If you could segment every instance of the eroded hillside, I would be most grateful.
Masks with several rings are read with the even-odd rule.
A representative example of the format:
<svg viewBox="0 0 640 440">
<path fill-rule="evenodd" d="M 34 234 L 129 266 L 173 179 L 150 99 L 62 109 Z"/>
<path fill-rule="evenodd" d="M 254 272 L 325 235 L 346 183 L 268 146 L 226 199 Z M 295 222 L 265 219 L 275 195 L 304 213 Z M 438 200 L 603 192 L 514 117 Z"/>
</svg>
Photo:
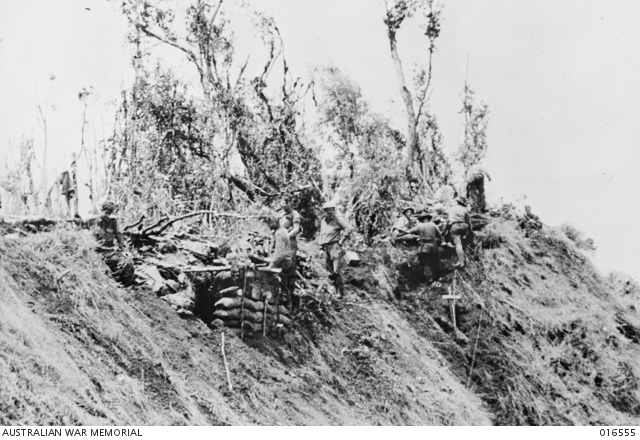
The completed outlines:
<svg viewBox="0 0 640 440">
<path fill-rule="evenodd" d="M 225 332 L 233 392 L 229 391 L 220 348 L 220 330 L 212 330 L 194 317 L 183 319 L 146 288 L 121 289 L 110 279 L 100 257 L 92 251 L 93 240 L 85 233 L 60 230 L 0 241 L 0 423 L 5 425 L 78 424 L 486 424 L 636 424 L 640 421 L 639 364 L 640 316 L 637 311 L 638 290 L 616 287 L 597 274 L 588 261 L 562 233 L 549 229 L 526 239 L 513 221 L 496 218 L 479 234 L 480 247 L 471 254 L 470 266 L 456 275 L 448 269 L 439 286 L 427 288 L 417 274 L 414 251 L 381 243 L 362 250 L 363 265 L 346 273 L 348 298 L 339 301 L 326 294 L 307 299 L 287 332 L 267 338 Z M 453 330 L 448 302 L 440 298 L 450 287 L 463 296 L 456 307 L 459 332 Z M 311 243 L 306 248 L 312 258 L 321 258 L 318 249 Z"/>
</svg>

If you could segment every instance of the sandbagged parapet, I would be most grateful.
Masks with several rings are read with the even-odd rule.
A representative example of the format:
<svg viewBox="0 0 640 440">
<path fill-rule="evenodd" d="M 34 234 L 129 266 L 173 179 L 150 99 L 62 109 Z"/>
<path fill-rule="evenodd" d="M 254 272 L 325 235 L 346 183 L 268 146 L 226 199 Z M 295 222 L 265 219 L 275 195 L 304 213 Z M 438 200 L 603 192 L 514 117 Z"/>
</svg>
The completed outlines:
<svg viewBox="0 0 640 440">
<path fill-rule="evenodd" d="M 246 331 L 265 333 L 277 327 L 285 327 L 291 324 L 291 315 L 288 306 L 288 296 L 282 286 L 282 281 L 273 273 L 255 270 L 247 270 L 245 276 L 244 289 L 235 289 L 231 295 L 219 292 L 222 297 L 215 302 L 212 325 L 234 328 L 241 328 Z"/>
</svg>

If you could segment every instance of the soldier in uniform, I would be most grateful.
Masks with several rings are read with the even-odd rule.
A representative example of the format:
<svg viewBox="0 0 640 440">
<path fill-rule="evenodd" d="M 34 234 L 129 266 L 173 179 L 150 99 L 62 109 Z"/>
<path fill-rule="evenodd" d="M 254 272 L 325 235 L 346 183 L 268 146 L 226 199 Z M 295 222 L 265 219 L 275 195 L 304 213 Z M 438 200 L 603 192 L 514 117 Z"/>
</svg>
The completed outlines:
<svg viewBox="0 0 640 440">
<path fill-rule="evenodd" d="M 342 243 L 352 234 L 353 229 L 336 211 L 336 205 L 332 202 L 328 202 L 323 205 L 325 216 L 322 220 L 318 242 L 323 249 L 325 254 L 325 265 L 330 274 L 329 277 L 333 283 L 339 296 L 344 296 L 344 287 L 340 269 L 343 254 Z"/>
<path fill-rule="evenodd" d="M 525 213 L 523 217 L 519 221 L 519 227 L 525 231 L 525 236 L 528 237 L 532 234 L 542 229 L 542 224 L 538 216 L 532 213 L 530 205 L 525 205 Z"/>
<path fill-rule="evenodd" d="M 392 228 L 391 237 L 391 242 L 395 243 L 396 239 L 400 236 L 408 234 L 410 229 L 414 226 L 414 222 L 411 217 L 415 212 L 413 208 L 408 207 L 403 210 L 401 214 L 395 222 Z"/>
<path fill-rule="evenodd" d="M 102 254 L 115 279 L 125 286 L 131 285 L 134 280 L 134 268 L 133 261 L 124 254 L 127 247 L 117 219 L 113 214 L 115 210 L 115 204 L 109 201 L 102 204 L 102 212 L 95 225 L 92 231 L 98 242 L 97 251 Z"/>
<path fill-rule="evenodd" d="M 459 268 L 463 268 L 465 265 L 465 255 L 463 245 L 463 238 L 473 230 L 467 208 L 466 200 L 459 196 L 456 200 L 457 205 L 450 208 L 448 212 L 449 224 L 449 230 L 456 248 L 458 260 L 454 267 Z"/>
<path fill-rule="evenodd" d="M 292 270 L 295 271 L 297 267 L 297 260 L 298 244 L 297 237 L 302 232 L 301 225 L 301 217 L 299 213 L 291 207 L 288 197 L 283 200 L 283 205 L 280 211 L 279 210 L 280 217 L 286 220 L 283 226 L 284 226 L 287 231 L 290 241 Z"/>
<path fill-rule="evenodd" d="M 439 273 L 439 246 L 441 239 L 441 235 L 437 226 L 432 222 L 433 214 L 430 212 L 426 212 L 419 215 L 418 218 L 421 222 L 408 232 L 419 236 L 421 242 L 418 253 L 418 257 L 421 265 L 424 271 L 425 278 L 428 284 L 436 280 Z"/>
<path fill-rule="evenodd" d="M 484 180 L 485 176 L 491 182 L 491 178 L 486 170 L 483 166 L 477 164 L 470 167 L 466 176 L 467 185 L 466 190 L 467 199 L 471 200 L 474 211 L 482 213 L 486 212 L 486 205 L 484 184 L 485 184 Z"/>
</svg>

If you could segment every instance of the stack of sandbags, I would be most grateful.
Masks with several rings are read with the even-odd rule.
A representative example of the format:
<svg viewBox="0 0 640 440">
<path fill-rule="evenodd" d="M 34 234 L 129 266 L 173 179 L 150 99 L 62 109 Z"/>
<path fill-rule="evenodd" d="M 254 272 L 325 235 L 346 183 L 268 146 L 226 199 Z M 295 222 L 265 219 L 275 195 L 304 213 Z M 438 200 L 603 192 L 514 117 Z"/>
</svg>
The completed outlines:
<svg viewBox="0 0 640 440">
<path fill-rule="evenodd" d="M 215 303 L 214 319 L 213 324 L 226 326 L 232 328 L 242 328 L 258 332 L 262 332 L 265 321 L 265 304 L 266 306 L 266 321 L 267 329 L 272 328 L 279 324 L 285 325 L 289 325 L 291 321 L 289 309 L 282 305 L 271 304 L 266 301 L 255 301 L 249 298 L 237 296 L 223 298 Z"/>
</svg>

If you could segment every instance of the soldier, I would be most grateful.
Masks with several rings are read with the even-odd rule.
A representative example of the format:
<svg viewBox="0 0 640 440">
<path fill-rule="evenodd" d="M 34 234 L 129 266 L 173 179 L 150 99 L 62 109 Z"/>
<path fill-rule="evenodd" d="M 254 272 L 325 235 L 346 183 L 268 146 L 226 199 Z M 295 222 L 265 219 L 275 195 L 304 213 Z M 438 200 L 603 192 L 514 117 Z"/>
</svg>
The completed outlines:
<svg viewBox="0 0 640 440">
<path fill-rule="evenodd" d="M 286 223 L 283 225 L 287 231 L 290 241 L 292 270 L 295 271 L 297 267 L 297 259 L 298 245 L 297 236 L 302 232 L 301 225 L 301 217 L 299 213 L 291 207 L 290 200 L 288 197 L 283 200 L 283 205 L 279 213 L 281 217 L 286 219 Z"/>
<path fill-rule="evenodd" d="M 341 298 L 344 294 L 344 287 L 342 278 L 340 272 L 340 267 L 343 254 L 342 244 L 352 233 L 353 229 L 340 215 L 336 213 L 336 205 L 332 202 L 328 202 L 323 205 L 325 216 L 322 220 L 318 242 L 323 249 L 325 254 L 325 262 L 326 268 L 330 273 L 329 277 Z"/>
<path fill-rule="evenodd" d="M 289 236 L 285 226 L 287 223 L 287 218 L 280 218 L 272 217 L 267 220 L 270 229 L 274 235 L 272 250 L 269 267 L 282 269 L 284 272 L 288 272 L 292 267 L 291 252 L 291 248 Z"/>
<path fill-rule="evenodd" d="M 413 208 L 408 207 L 403 210 L 401 214 L 395 222 L 392 228 L 391 237 L 391 242 L 394 244 L 399 235 L 400 236 L 408 234 L 410 229 L 414 226 L 414 222 L 411 217 L 415 212 Z"/>
<path fill-rule="evenodd" d="M 482 213 L 486 212 L 486 204 L 484 186 L 484 180 L 485 176 L 491 182 L 491 178 L 486 170 L 483 166 L 477 164 L 470 167 L 467 173 L 466 178 L 467 183 L 466 190 L 466 197 L 472 201 L 472 206 L 475 211 Z"/>
<path fill-rule="evenodd" d="M 519 227 L 525 231 L 525 236 L 528 237 L 533 233 L 542 229 L 542 224 L 538 216 L 532 213 L 530 205 L 525 205 L 525 213 L 523 217 L 519 221 Z"/>
<path fill-rule="evenodd" d="M 455 244 L 458 260 L 454 267 L 459 268 L 463 268 L 465 265 L 465 255 L 463 247 L 463 239 L 467 233 L 473 232 L 467 208 L 466 200 L 460 196 L 456 200 L 457 205 L 452 207 L 448 210 L 449 226 L 449 230 Z"/>
<path fill-rule="evenodd" d="M 419 235 L 421 243 L 418 253 L 418 257 L 424 271 L 425 278 L 427 283 L 431 283 L 437 279 L 439 272 L 439 246 L 441 239 L 441 235 L 439 230 L 436 225 L 432 221 L 433 215 L 430 211 L 417 216 L 421 222 L 410 230 L 409 233 Z"/>
<path fill-rule="evenodd" d="M 127 246 L 122 233 L 119 227 L 117 219 L 113 214 L 115 210 L 115 203 L 107 201 L 102 206 L 102 214 L 97 220 L 93 232 L 98 242 L 97 251 L 102 254 L 107 265 L 111 270 L 115 279 L 126 286 L 132 284 L 134 279 L 134 266 L 132 260 L 123 253 Z"/>
</svg>

